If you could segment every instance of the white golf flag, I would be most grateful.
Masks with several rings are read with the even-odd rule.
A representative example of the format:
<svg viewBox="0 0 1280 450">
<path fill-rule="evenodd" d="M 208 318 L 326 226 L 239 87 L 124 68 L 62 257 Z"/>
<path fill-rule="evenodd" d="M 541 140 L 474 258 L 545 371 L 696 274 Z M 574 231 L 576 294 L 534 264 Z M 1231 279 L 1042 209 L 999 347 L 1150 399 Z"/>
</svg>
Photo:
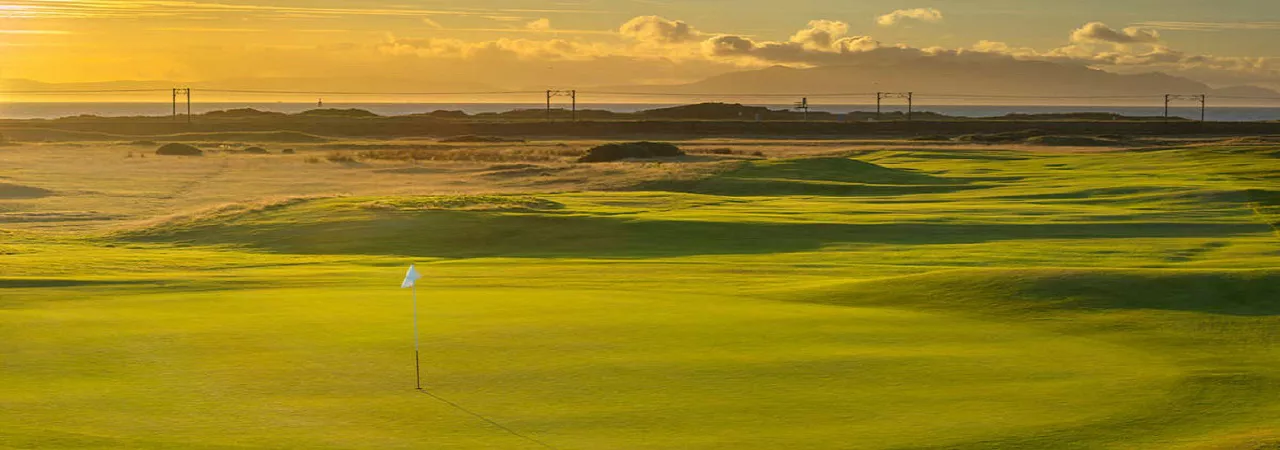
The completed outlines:
<svg viewBox="0 0 1280 450">
<path fill-rule="evenodd" d="M 414 287 L 416 280 L 420 279 L 421 275 L 416 271 L 415 266 L 411 264 L 410 268 L 408 270 L 402 283 L 401 288 L 407 288 Z"/>
</svg>

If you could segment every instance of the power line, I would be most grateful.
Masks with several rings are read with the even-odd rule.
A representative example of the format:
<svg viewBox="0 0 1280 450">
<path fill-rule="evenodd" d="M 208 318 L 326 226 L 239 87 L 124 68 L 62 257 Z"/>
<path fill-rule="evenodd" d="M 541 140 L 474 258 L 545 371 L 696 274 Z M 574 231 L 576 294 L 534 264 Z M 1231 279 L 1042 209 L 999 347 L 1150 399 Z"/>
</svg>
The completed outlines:
<svg viewBox="0 0 1280 450">
<path fill-rule="evenodd" d="M 69 94 L 99 94 L 122 93 L 163 92 L 169 92 L 171 89 L 109 89 L 87 90 L 34 90 L 12 91 L 0 91 L 0 94 L 13 95 L 46 95 Z"/>
<path fill-rule="evenodd" d="M 971 98 L 975 99 L 996 98 L 1021 99 L 1136 99 L 1155 98 L 1159 95 L 1135 95 L 1123 96 L 1119 95 L 1101 96 L 1053 96 L 1031 95 L 1010 95 L 988 94 L 936 94 L 922 93 L 921 96 L 926 96 L 932 98 Z"/>
<path fill-rule="evenodd" d="M 1221 99 L 1238 99 L 1257 100 L 1261 100 L 1280 101 L 1280 97 L 1266 97 L 1244 96 L 1215 95 L 1211 95 L 1210 98 Z"/>
<path fill-rule="evenodd" d="M 475 91 L 342 91 L 248 89 L 192 88 L 199 91 L 209 93 L 273 95 L 298 95 L 443 96 L 535 95 L 546 92 L 533 90 Z M 844 98 L 877 96 L 877 92 L 789 93 L 776 92 L 760 93 L 663 92 L 577 90 L 582 94 L 601 96 L 640 97 L 701 97 L 724 98 L 793 98 L 797 97 L 820 98 Z M 1034 95 L 937 93 L 917 92 L 918 97 L 941 99 L 1009 99 L 1050 100 L 1054 99 L 1101 100 L 1124 100 L 1160 98 L 1160 95 Z M 1 95 L 37 95 L 151 93 L 168 92 L 172 89 L 148 88 L 129 89 L 30 90 L 0 90 Z M 1280 101 L 1279 97 L 1228 95 L 1212 95 L 1213 98 L 1236 100 Z"/>
<path fill-rule="evenodd" d="M 664 96 L 687 97 L 732 97 L 745 98 L 778 97 L 790 98 L 799 97 L 821 98 L 842 97 L 875 96 L 876 92 L 862 93 L 828 93 L 824 94 L 794 93 L 763 93 L 757 94 L 735 93 L 682 93 L 668 92 L 664 93 L 654 92 L 624 92 L 602 91 L 578 91 L 585 94 L 600 95 L 629 96 Z"/>
<path fill-rule="evenodd" d="M 198 89 L 203 92 L 218 93 L 265 94 L 300 95 L 389 95 L 412 96 L 434 96 L 457 95 L 499 95 L 522 94 L 536 94 L 542 91 L 484 91 L 462 92 L 387 92 L 331 91 L 302 91 L 268 90 L 226 89 Z"/>
</svg>

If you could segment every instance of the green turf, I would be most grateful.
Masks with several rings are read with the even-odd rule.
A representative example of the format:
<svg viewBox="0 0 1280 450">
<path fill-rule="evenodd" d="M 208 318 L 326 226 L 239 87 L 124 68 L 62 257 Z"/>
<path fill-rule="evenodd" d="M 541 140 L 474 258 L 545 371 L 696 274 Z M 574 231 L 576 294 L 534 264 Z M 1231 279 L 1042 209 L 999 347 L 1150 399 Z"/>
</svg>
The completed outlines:
<svg viewBox="0 0 1280 450">
<path fill-rule="evenodd" d="M 1220 148 L 1091 154 L 1056 154 L 928 149 L 861 152 L 851 158 L 751 161 L 704 180 L 648 184 L 643 191 L 562 193 L 530 196 L 336 197 L 250 202 L 97 235 L 0 234 L 0 448 L 538 448 L 414 390 L 409 291 L 395 288 L 409 261 L 419 263 L 425 378 L 431 391 L 560 449 L 1000 448 L 1223 449 L 1280 445 L 1280 235 L 1276 232 L 1279 160 L 1255 148 Z"/>
</svg>

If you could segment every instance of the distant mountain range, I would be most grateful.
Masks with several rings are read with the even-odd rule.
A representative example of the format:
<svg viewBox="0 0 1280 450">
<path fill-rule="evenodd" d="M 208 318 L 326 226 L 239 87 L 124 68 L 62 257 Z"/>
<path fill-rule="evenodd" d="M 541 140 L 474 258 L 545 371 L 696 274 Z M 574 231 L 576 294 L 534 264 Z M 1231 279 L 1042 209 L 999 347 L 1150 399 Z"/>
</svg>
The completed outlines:
<svg viewBox="0 0 1280 450">
<path fill-rule="evenodd" d="M 1085 100 L 1107 103 L 1159 97 L 1165 94 L 1207 94 L 1214 103 L 1247 103 L 1249 98 L 1270 97 L 1273 101 L 1280 96 L 1280 92 L 1256 86 L 1211 87 L 1201 82 L 1157 72 L 1138 74 L 1120 74 L 1079 66 L 1037 61 L 1000 60 L 960 61 L 936 58 L 919 58 L 901 61 L 804 68 L 777 66 L 756 70 L 727 73 L 689 84 L 660 86 L 617 86 L 607 90 L 632 93 L 655 92 L 682 94 L 749 95 L 788 93 L 813 95 L 853 93 L 870 93 L 874 102 L 874 92 L 915 92 L 918 101 L 933 103 L 961 103 L 979 101 L 990 103 L 1066 103 L 1071 100 Z"/>
<path fill-rule="evenodd" d="M 874 92 L 914 92 L 918 104 L 1153 104 L 1165 94 L 1207 94 L 1212 105 L 1263 103 L 1274 105 L 1280 91 L 1254 86 L 1211 87 L 1198 81 L 1162 73 L 1119 74 L 1071 64 L 994 58 L 955 58 L 921 57 L 892 60 L 871 60 L 844 65 L 798 68 L 779 66 L 727 73 L 691 83 L 672 85 L 630 85 L 603 87 L 578 86 L 579 91 L 594 102 L 623 101 L 658 103 L 689 103 L 709 100 L 735 102 L 758 101 L 761 94 L 787 94 L 820 96 L 834 94 L 863 93 L 859 96 L 822 98 L 825 103 L 874 103 Z M 302 92 L 323 91 L 413 92 L 469 92 L 501 90 L 505 88 L 480 84 L 408 79 L 269 78 L 224 80 L 193 83 L 178 83 L 159 81 L 122 81 L 89 83 L 55 84 L 24 80 L 0 80 L 0 90 L 17 91 L 122 89 L 168 89 L 179 85 L 193 87 L 204 101 L 211 93 L 199 93 L 203 89 L 273 90 Z M 508 98 L 483 98 L 487 101 L 529 101 L 528 93 Z M 800 98 L 777 98 L 775 103 L 789 103 Z M 368 99 L 375 101 L 393 101 L 384 96 Z M 443 101 L 467 101 L 455 96 Z M 39 101 L 43 98 L 22 97 L 26 101 Z M 525 87 L 536 92 L 541 87 Z M 611 97 L 606 92 L 623 93 Z M 348 96 L 343 101 L 356 101 Z"/>
</svg>

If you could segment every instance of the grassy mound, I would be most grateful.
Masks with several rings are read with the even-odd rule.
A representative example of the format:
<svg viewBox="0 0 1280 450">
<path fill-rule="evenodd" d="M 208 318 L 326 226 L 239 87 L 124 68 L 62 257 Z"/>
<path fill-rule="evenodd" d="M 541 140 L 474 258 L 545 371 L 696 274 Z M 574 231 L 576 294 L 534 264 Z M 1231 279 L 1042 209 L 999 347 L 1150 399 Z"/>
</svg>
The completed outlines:
<svg viewBox="0 0 1280 450">
<path fill-rule="evenodd" d="M 237 141 L 293 143 L 318 143 L 327 142 L 331 139 L 307 133 L 292 131 L 260 131 L 206 132 L 199 132 L 153 135 L 136 135 L 43 128 L 6 128 L 5 133 L 15 140 L 34 142 L 44 141 L 48 142 L 107 141 L 132 142 L 156 142 L 154 141 L 193 143 L 200 142 L 233 142 Z"/>
<path fill-rule="evenodd" d="M 31 199 L 45 197 L 53 194 L 51 190 L 29 186 L 0 182 L 0 199 Z"/>
<path fill-rule="evenodd" d="M 865 196 L 881 196 L 951 192 L 959 190 L 983 188 L 966 180 L 938 177 L 906 169 L 891 168 L 850 158 L 825 157 L 799 159 L 744 161 L 738 168 L 702 179 L 692 180 L 667 180 L 640 184 L 637 189 L 664 190 L 705 194 L 740 196 L 802 195 Z"/>
<path fill-rule="evenodd" d="M 322 108 L 320 109 L 312 109 L 295 114 L 296 116 L 309 117 L 344 118 L 376 118 L 381 116 L 375 113 L 366 110 L 353 108 L 346 109 L 330 108 Z"/>
<path fill-rule="evenodd" d="M 266 131 L 262 132 L 224 132 L 202 133 L 183 133 L 168 135 L 155 136 L 154 139 L 176 142 L 200 142 L 204 141 L 227 142 L 243 141 L 265 143 L 318 143 L 329 142 L 328 138 L 306 133 L 291 131 Z"/>
<path fill-rule="evenodd" d="M 969 134 L 960 136 L 954 139 L 961 142 L 986 143 L 1008 143 L 1019 142 L 1034 137 L 1048 134 L 1042 130 L 1034 129 L 1025 130 L 995 133 L 989 133 Z"/>
<path fill-rule="evenodd" d="M 455 136 L 443 138 L 437 141 L 443 143 L 519 143 L 526 142 L 522 139 L 493 136 L 461 135 L 459 136 Z"/>
<path fill-rule="evenodd" d="M 1245 136 L 1228 139 L 1220 143 L 1224 145 L 1257 145 L 1280 144 L 1280 136 Z"/>
<path fill-rule="evenodd" d="M 237 108 L 225 110 L 210 111 L 200 115 L 206 118 L 229 119 L 258 119 L 282 117 L 287 116 L 287 114 L 277 112 L 263 111 L 251 108 Z"/>
<path fill-rule="evenodd" d="M 269 154 L 270 152 L 263 148 L 254 146 L 242 150 L 243 153 L 248 154 Z"/>
<path fill-rule="evenodd" d="M 1280 314 L 1280 271 L 1102 270 L 1032 269 L 1028 270 L 958 270 L 847 284 L 788 294 L 791 300 L 855 306 L 877 306 L 922 307 L 930 309 L 1002 311 L 1099 310 L 1155 310 L 1201 312 L 1231 315 L 1255 316 Z"/>
<path fill-rule="evenodd" d="M 179 143 L 171 143 L 160 146 L 155 152 L 157 155 L 168 156 L 202 156 L 204 152 L 195 146 Z"/>
<path fill-rule="evenodd" d="M 557 209 L 564 207 L 560 203 L 534 197 L 520 196 L 465 195 L 451 196 L 406 197 L 376 200 L 365 203 L 364 207 L 377 210 L 412 211 L 445 210 L 487 211 L 527 211 Z"/>
<path fill-rule="evenodd" d="M 641 141 L 643 142 L 615 143 L 605 144 L 590 149 L 587 154 L 580 158 L 578 162 L 609 162 L 630 159 L 639 159 L 659 157 L 672 157 L 685 155 L 676 145 L 665 143 Z"/>
<path fill-rule="evenodd" d="M 1053 146 L 1097 147 L 1112 147 L 1122 145 L 1122 143 L 1117 141 L 1095 137 L 1083 136 L 1033 136 L 1025 140 L 1025 142 L 1032 145 Z"/>
</svg>

